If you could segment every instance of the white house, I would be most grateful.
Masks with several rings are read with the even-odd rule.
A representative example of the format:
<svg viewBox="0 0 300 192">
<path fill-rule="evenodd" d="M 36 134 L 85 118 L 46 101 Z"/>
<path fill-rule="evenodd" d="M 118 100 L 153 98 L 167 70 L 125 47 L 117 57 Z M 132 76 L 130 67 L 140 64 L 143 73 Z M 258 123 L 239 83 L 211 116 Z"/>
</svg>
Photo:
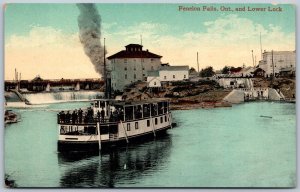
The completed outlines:
<svg viewBox="0 0 300 192">
<path fill-rule="evenodd" d="M 272 58 L 272 52 L 268 52 L 264 51 L 263 55 L 263 59 L 260 61 L 259 62 L 259 68 L 260 68 L 264 71 L 264 75 L 267 76 L 271 76 L 273 73 L 278 74 L 284 69 L 290 68 L 291 69 L 295 71 L 296 67 L 296 51 L 273 51 L 273 59 Z M 272 65 L 272 60 L 273 60 L 273 64 Z M 274 63 L 274 67 L 273 65 Z"/>
<path fill-rule="evenodd" d="M 165 82 L 180 81 L 189 79 L 189 66 L 172 66 L 164 65 L 166 66 L 161 66 L 159 70 L 151 71 L 148 72 L 147 79 L 148 87 L 161 87 L 161 82 Z"/>
</svg>

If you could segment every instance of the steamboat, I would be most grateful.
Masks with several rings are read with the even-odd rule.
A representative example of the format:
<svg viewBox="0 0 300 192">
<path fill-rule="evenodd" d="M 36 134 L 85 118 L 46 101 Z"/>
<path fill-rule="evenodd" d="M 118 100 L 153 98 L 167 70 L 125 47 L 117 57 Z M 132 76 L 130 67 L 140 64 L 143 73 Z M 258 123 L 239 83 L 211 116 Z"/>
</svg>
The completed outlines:
<svg viewBox="0 0 300 192">
<path fill-rule="evenodd" d="M 169 101 L 162 99 L 132 102 L 121 101 L 110 99 L 97 99 L 93 101 L 92 106 L 84 110 L 80 109 L 66 112 L 63 111 L 58 114 L 58 128 L 59 132 L 58 143 L 58 151 L 92 151 L 106 149 L 119 145 L 137 141 L 142 141 L 147 137 L 151 137 L 153 138 L 166 132 L 172 125 L 172 116 L 169 107 Z"/>
</svg>

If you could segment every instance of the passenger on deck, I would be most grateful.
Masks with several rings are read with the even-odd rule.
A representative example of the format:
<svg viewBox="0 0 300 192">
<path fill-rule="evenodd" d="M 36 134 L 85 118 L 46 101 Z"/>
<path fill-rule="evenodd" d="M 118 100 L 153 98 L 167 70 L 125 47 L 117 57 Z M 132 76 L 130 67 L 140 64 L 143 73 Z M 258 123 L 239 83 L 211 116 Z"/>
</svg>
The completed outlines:
<svg viewBox="0 0 300 192">
<path fill-rule="evenodd" d="M 72 124 L 76 124 L 75 123 L 77 120 L 77 113 L 74 111 L 73 110 L 72 117 Z"/>
<path fill-rule="evenodd" d="M 102 107 L 101 114 L 101 122 L 104 122 L 104 118 L 105 114 L 104 109 Z"/>
<path fill-rule="evenodd" d="M 88 123 L 88 116 L 87 112 L 85 112 L 84 117 L 84 123 Z"/>
<path fill-rule="evenodd" d="M 109 121 L 112 122 L 114 121 L 112 109 L 111 108 L 110 113 Z"/>
<path fill-rule="evenodd" d="M 66 123 L 70 123 L 71 115 L 68 110 L 67 113 L 65 116 L 65 121 Z"/>
<path fill-rule="evenodd" d="M 100 114 L 101 116 L 99 109 L 97 112 L 97 121 L 101 122 L 100 121 Z"/>
<path fill-rule="evenodd" d="M 82 123 L 82 116 L 83 110 L 82 112 L 81 107 L 78 112 L 79 123 Z"/>
<path fill-rule="evenodd" d="M 61 111 L 59 115 L 60 122 L 63 123 L 65 122 L 65 115 L 64 111 Z"/>
</svg>

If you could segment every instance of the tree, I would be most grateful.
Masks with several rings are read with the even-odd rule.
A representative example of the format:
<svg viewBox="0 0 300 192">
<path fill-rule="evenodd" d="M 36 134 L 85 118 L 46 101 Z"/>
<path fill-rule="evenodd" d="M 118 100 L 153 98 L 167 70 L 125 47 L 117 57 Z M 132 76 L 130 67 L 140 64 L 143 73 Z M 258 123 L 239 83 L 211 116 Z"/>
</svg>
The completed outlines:
<svg viewBox="0 0 300 192">
<path fill-rule="evenodd" d="M 221 70 L 222 74 L 228 74 L 230 70 L 230 67 L 226 66 Z"/>
<path fill-rule="evenodd" d="M 214 68 L 210 66 L 204 69 L 201 69 L 200 75 L 203 77 L 210 77 L 214 75 L 215 73 L 213 69 Z"/>
<path fill-rule="evenodd" d="M 189 74 L 194 73 L 196 72 L 195 68 L 191 67 L 189 70 Z"/>
</svg>

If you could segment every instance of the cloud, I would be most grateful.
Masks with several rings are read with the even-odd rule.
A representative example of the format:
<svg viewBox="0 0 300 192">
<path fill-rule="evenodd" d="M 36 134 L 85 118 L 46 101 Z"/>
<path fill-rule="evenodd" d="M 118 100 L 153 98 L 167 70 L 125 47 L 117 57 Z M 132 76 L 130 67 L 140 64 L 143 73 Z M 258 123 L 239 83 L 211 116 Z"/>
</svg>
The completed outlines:
<svg viewBox="0 0 300 192">
<path fill-rule="evenodd" d="M 264 26 L 249 19 L 232 14 L 199 24 L 199 28 L 205 26 L 204 32 L 199 32 L 191 31 L 180 35 L 173 33 L 172 27 L 162 23 L 144 22 L 125 27 L 114 23 L 107 25 L 104 22 L 102 33 L 106 40 L 107 56 L 111 55 L 123 49 L 125 45 L 132 43 L 140 43 L 140 35 L 143 35 L 143 43 L 144 49 L 148 49 L 152 52 L 163 56 L 162 61 L 170 63 L 172 65 L 187 65 L 197 68 L 196 54 L 199 52 L 199 57 L 200 69 L 209 66 L 219 69 L 226 65 L 235 66 L 252 65 L 252 57 L 251 50 L 253 50 L 257 63 L 260 58 L 260 42 L 259 37 L 261 32 L 263 49 L 268 51 L 273 50 L 295 50 L 295 33 L 285 33 L 280 27 L 275 24 Z M 28 35 L 14 35 L 9 38 L 5 46 L 5 71 L 6 79 L 12 79 L 15 67 L 22 72 L 22 76 L 29 79 L 33 78 L 36 74 L 40 74 L 43 78 L 80 78 L 99 77 L 88 58 L 84 53 L 82 46 L 79 41 L 78 33 L 71 34 L 67 34 L 59 30 L 49 27 L 44 27 L 34 26 Z"/>
<path fill-rule="evenodd" d="M 23 79 L 33 79 L 38 73 L 43 78 L 89 78 L 87 77 L 99 78 L 99 75 L 94 70 L 94 68 L 89 59 L 84 53 L 82 46 L 80 43 L 78 33 L 72 34 L 66 34 L 59 30 L 49 27 L 40 27 L 36 26 L 31 29 L 28 35 L 14 35 L 9 38 L 5 45 L 5 79 L 13 79 L 14 75 L 14 68 L 17 68 L 22 74 Z"/>
<path fill-rule="evenodd" d="M 260 33 L 262 36 L 262 45 L 264 50 L 295 50 L 295 33 L 284 33 L 280 27 L 275 25 L 264 26 L 249 19 L 232 14 L 203 23 L 205 28 L 205 32 L 190 32 L 179 35 L 170 33 L 172 28 L 164 24 L 156 23 L 148 23 L 144 22 L 136 25 L 120 28 L 118 33 L 108 35 L 114 40 L 117 36 L 118 42 L 113 42 L 108 46 L 111 54 L 121 50 L 119 49 L 129 43 L 139 43 L 140 34 L 143 34 L 143 44 L 145 48 L 155 53 L 163 56 L 162 60 L 171 64 L 180 65 L 188 65 L 196 67 L 196 53 L 199 52 L 199 56 L 200 68 L 211 65 L 216 69 L 220 69 L 225 65 L 242 66 L 244 62 L 247 66 L 252 65 L 252 58 L 251 49 L 256 57 L 256 63 L 260 58 Z M 199 24 L 199 28 L 204 26 Z"/>
</svg>

